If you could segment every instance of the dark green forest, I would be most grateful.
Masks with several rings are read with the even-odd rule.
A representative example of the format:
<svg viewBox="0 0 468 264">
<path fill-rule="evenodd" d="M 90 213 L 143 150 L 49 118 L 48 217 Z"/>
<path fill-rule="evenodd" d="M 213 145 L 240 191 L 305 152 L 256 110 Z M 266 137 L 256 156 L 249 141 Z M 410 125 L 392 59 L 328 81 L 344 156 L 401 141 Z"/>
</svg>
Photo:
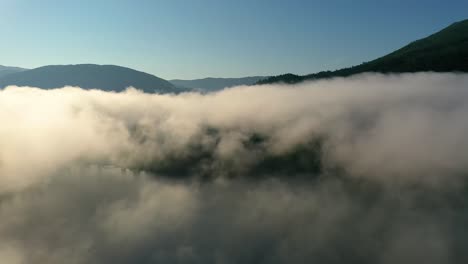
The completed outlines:
<svg viewBox="0 0 468 264">
<path fill-rule="evenodd" d="M 314 80 L 326 78 L 340 77 L 344 77 L 366 72 L 391 73 L 405 73 L 430 71 L 435 72 L 468 72 L 468 20 L 457 22 L 438 32 L 425 38 L 415 41 L 400 49 L 380 58 L 351 67 L 332 71 L 326 71 L 305 75 L 286 74 L 270 77 L 257 82 L 257 84 L 264 84 L 281 82 L 288 83 L 296 83 L 307 80 Z"/>
</svg>

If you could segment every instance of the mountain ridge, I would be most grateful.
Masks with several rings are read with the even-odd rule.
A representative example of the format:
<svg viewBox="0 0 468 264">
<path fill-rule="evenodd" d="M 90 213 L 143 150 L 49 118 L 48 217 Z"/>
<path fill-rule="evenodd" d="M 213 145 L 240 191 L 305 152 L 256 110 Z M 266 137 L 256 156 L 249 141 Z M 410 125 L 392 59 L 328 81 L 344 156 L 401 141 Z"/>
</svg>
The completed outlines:
<svg viewBox="0 0 468 264">
<path fill-rule="evenodd" d="M 282 82 L 285 83 L 297 83 L 302 81 L 336 77 L 344 77 L 360 73 L 368 72 L 391 73 L 422 72 L 422 71 L 445 72 L 468 72 L 468 19 L 453 23 L 447 27 L 424 38 L 413 41 L 407 45 L 377 59 L 354 66 L 331 71 L 325 71 L 304 75 L 299 75 L 288 73 L 267 78 L 256 83 L 257 84 L 265 84 Z"/>
<path fill-rule="evenodd" d="M 8 66 L 0 65 L 0 78 L 2 78 L 2 77 L 10 74 L 28 70 L 23 68 L 17 67 Z"/>
<path fill-rule="evenodd" d="M 235 86 L 244 85 L 251 85 L 263 79 L 267 78 L 267 76 L 246 76 L 248 77 L 230 78 L 223 78 L 209 77 L 197 79 L 186 80 L 178 79 L 168 80 L 177 87 L 191 89 L 200 91 L 204 92 L 208 92 L 215 91 Z"/>
<path fill-rule="evenodd" d="M 167 81 L 151 74 L 125 67 L 114 65 L 82 64 L 71 64 L 67 65 L 48 65 L 29 70 L 9 74 L 0 78 L 0 89 L 9 85 L 26 86 L 32 86 L 45 89 L 60 88 L 66 86 L 78 86 L 85 89 L 101 89 L 107 91 L 115 91 L 120 92 L 131 86 L 148 93 L 158 92 L 161 93 L 181 92 L 173 85 Z"/>
</svg>

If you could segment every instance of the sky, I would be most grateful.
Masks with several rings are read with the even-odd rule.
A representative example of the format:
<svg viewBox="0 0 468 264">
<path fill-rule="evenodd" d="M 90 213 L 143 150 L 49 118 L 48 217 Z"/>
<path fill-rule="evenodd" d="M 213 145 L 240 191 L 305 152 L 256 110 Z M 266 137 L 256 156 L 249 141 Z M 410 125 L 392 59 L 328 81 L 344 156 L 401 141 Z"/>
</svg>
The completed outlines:
<svg viewBox="0 0 468 264">
<path fill-rule="evenodd" d="M 331 0 L 236 0 L 87 0 L 75 1 L 53 0 L 0 0 L 0 65 L 16 66 L 30 68 L 54 64 L 71 64 L 88 63 L 121 65 L 150 73 L 165 79 L 190 79 L 208 77 L 235 77 L 289 73 L 304 74 L 350 66 L 382 56 L 414 40 L 427 36 L 457 21 L 468 18 L 468 1 L 463 1 L 365 0 L 355 1 Z"/>
</svg>

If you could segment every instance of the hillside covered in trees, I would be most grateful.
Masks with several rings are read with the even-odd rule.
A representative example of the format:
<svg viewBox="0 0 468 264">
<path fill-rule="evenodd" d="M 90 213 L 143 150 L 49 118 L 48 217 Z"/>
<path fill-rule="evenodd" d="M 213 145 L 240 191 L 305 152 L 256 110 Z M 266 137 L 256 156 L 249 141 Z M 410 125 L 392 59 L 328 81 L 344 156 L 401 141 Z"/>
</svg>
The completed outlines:
<svg viewBox="0 0 468 264">
<path fill-rule="evenodd" d="M 280 82 L 289 83 L 296 83 L 307 80 L 337 77 L 344 77 L 360 73 L 368 72 L 391 73 L 418 72 L 428 71 L 439 72 L 468 72 L 468 19 L 453 24 L 438 32 L 425 38 L 412 42 L 406 46 L 378 59 L 355 66 L 332 71 L 326 71 L 305 75 L 286 74 L 270 77 L 260 81 L 256 84 L 264 84 Z"/>
</svg>

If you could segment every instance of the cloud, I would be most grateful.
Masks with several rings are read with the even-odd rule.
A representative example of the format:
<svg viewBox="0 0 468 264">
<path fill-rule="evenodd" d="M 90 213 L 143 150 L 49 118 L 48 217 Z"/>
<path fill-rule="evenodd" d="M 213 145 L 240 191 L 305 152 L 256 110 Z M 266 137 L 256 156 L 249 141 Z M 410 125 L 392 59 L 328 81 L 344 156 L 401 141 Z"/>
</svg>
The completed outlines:
<svg viewBox="0 0 468 264">
<path fill-rule="evenodd" d="M 243 86 L 208 94 L 188 93 L 176 95 L 145 94 L 135 89 L 114 93 L 70 87 L 48 90 L 26 87 L 8 87 L 0 92 L 0 240 L 0 257 L 12 263 L 240 263 L 341 263 L 345 261 L 365 263 L 413 263 L 417 261 L 445 263 L 468 257 L 463 249 L 466 245 L 464 197 L 468 159 L 468 118 L 468 75 L 454 74 L 418 73 L 398 75 L 369 74 L 291 85 Z"/>
</svg>

